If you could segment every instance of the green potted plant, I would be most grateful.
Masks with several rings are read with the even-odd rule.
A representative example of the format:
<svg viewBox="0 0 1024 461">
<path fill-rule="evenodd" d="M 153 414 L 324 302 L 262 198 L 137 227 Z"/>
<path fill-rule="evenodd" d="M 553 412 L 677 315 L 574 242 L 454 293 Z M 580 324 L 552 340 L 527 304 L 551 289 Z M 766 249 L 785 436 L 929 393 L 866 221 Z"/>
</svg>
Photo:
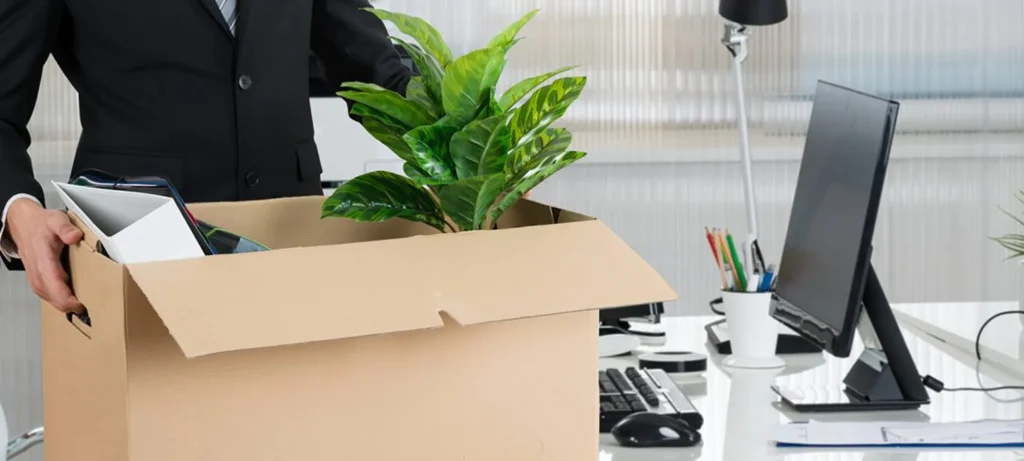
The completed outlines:
<svg viewBox="0 0 1024 461">
<path fill-rule="evenodd" d="M 421 18 L 377 9 L 366 10 L 391 23 L 417 43 L 418 48 L 397 37 L 391 38 L 407 51 L 421 74 L 411 79 L 404 96 L 376 85 L 356 82 L 344 83 L 338 95 L 354 103 L 350 113 L 359 117 L 364 128 L 403 161 L 404 176 L 386 171 L 370 172 L 343 183 L 323 203 L 322 218 L 337 217 L 366 222 L 378 222 L 396 218 L 425 223 L 444 233 L 493 229 L 503 213 L 548 177 L 584 157 L 585 153 L 569 150 L 573 135 L 568 129 L 553 126 L 579 97 L 586 84 L 586 77 L 556 77 L 576 67 L 564 67 L 518 82 L 499 95 L 495 89 L 505 67 L 508 53 L 520 39 L 519 32 L 540 11 L 535 9 L 494 37 L 487 45 L 456 59 L 437 30 Z"/>
<path fill-rule="evenodd" d="M 996 237 L 990 238 L 1010 252 L 1006 259 L 1009 260 L 1016 259 L 1018 267 L 1024 267 L 1024 259 L 1020 259 L 1024 254 L 1024 235 L 1013 233 L 1009 233 Z M 1024 281 L 1018 280 L 1017 293 L 1019 303 L 1024 307 Z M 1024 220 L 1000 207 L 1000 210 L 1015 221 L 1019 225 L 1024 226 Z M 1024 192 L 1018 192 L 1015 198 L 1020 202 L 1024 204 Z M 1024 324 L 1024 315 L 1020 315 L 1021 324 Z M 1020 346 L 1024 349 L 1024 341 Z"/>
<path fill-rule="evenodd" d="M 1024 255 L 1024 235 L 1010 233 L 1000 236 L 990 238 L 1005 249 L 1011 252 L 1007 259 L 1019 258 Z M 1023 227 L 1024 225 L 1024 220 L 1000 207 L 1001 211 Z M 1018 201 L 1024 203 L 1024 192 L 1020 192 L 1015 196 Z"/>
</svg>

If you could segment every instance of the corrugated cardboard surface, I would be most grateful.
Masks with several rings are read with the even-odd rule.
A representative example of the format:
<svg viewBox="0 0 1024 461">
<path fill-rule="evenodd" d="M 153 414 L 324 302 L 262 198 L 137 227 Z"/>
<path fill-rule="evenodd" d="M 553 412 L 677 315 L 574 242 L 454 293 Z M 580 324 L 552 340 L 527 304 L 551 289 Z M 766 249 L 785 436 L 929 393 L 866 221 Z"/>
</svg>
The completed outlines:
<svg viewBox="0 0 1024 461">
<path fill-rule="evenodd" d="M 600 222 L 569 213 L 555 226 L 551 209 L 527 202 L 510 213 L 501 230 L 444 235 L 401 221 L 370 225 L 336 219 L 320 220 L 316 212 L 323 198 L 196 206 L 196 216 L 281 249 L 257 254 L 207 257 L 193 260 L 118 266 L 83 244 L 71 249 L 73 283 L 94 320 L 92 328 L 72 324 L 49 308 L 44 321 L 47 453 L 48 460 L 192 460 L 196 459 L 553 460 L 594 460 L 598 447 L 598 400 L 593 380 L 597 365 L 596 308 L 671 299 L 676 296 L 663 280 Z"/>
</svg>

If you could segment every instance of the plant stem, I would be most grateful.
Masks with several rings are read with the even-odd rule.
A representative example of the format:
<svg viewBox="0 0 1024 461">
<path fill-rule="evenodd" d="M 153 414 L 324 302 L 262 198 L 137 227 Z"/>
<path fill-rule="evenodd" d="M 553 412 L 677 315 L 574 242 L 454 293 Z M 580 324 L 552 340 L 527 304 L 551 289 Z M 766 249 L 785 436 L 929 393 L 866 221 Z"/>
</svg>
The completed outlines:
<svg viewBox="0 0 1024 461">
<path fill-rule="evenodd" d="M 447 219 L 444 221 L 447 227 L 451 229 L 453 233 L 457 233 L 458 231 Z"/>
</svg>

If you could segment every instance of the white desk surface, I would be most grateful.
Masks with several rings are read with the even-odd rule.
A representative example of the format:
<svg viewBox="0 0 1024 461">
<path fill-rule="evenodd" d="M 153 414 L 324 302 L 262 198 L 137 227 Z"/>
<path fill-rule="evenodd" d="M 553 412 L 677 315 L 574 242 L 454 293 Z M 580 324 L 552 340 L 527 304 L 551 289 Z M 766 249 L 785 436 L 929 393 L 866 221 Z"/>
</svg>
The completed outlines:
<svg viewBox="0 0 1024 461">
<path fill-rule="evenodd" d="M 669 317 L 662 320 L 669 338 L 663 346 L 644 346 L 643 350 L 670 349 L 696 351 L 710 355 L 708 371 L 699 377 L 674 376 L 707 421 L 702 429 L 703 444 L 695 448 L 673 448 L 645 449 L 619 447 L 610 434 L 602 434 L 600 461 L 695 460 L 726 461 L 791 460 L 867 460 L 1024 461 L 1024 450 L 931 450 L 927 451 L 880 449 L 799 449 L 774 447 L 768 440 L 770 429 L 780 423 L 809 420 L 807 415 L 793 414 L 780 408 L 776 395 L 769 388 L 771 384 L 840 393 L 842 379 L 861 351 L 859 342 L 850 358 L 838 359 L 822 354 L 784 356 L 789 366 L 780 371 L 730 372 L 720 367 L 706 345 L 704 325 L 721 317 Z M 918 411 L 904 412 L 821 415 L 816 418 L 829 421 L 926 420 L 938 422 L 957 422 L 984 419 L 1024 419 L 1024 394 L 1012 391 L 989 394 L 973 392 L 932 394 L 932 403 Z M 904 336 L 922 374 L 935 376 L 951 387 L 978 387 L 978 373 L 971 356 L 930 336 L 914 333 L 914 329 L 904 328 Z M 981 373 L 983 385 L 1024 385 L 1024 381 L 1016 379 L 998 371 L 983 367 Z M 633 357 L 601 359 L 601 368 L 636 366 L 635 353 Z M 1018 399 L 1011 403 L 1002 403 L 997 399 Z"/>
<path fill-rule="evenodd" d="M 899 320 L 903 325 L 935 338 L 975 356 L 974 345 L 979 331 L 984 322 L 994 315 L 1005 311 L 1018 310 L 1018 302 L 896 304 L 894 309 Z M 1001 316 L 987 326 L 981 338 L 982 356 L 986 362 L 1024 380 L 1024 314 Z"/>
</svg>

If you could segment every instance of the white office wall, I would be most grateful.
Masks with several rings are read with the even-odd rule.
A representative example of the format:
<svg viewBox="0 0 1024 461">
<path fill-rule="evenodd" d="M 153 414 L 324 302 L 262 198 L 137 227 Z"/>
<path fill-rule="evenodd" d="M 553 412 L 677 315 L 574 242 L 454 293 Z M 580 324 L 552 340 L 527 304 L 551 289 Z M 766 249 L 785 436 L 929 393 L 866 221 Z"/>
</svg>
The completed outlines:
<svg viewBox="0 0 1024 461">
<path fill-rule="evenodd" d="M 1013 299 L 1020 276 L 1001 261 L 1003 254 L 986 238 L 1015 228 L 996 206 L 1024 211 L 1011 195 L 1023 187 L 1024 113 L 1024 4 L 1016 0 L 790 0 L 791 18 L 781 25 L 754 30 L 747 76 L 761 230 L 766 256 L 776 259 L 784 236 L 814 81 L 822 78 L 902 100 L 904 107 L 876 240 L 876 262 L 892 299 L 899 301 L 935 301 Z M 591 153 L 590 160 L 560 174 L 538 189 L 537 198 L 594 215 L 608 223 L 676 287 L 681 299 L 669 307 L 671 313 L 699 313 L 714 292 L 715 278 L 702 234 L 705 224 L 743 230 L 744 221 L 729 57 L 720 44 L 721 26 L 713 0 L 392 0 L 375 2 L 377 6 L 417 14 L 437 25 L 458 55 L 485 43 L 497 30 L 537 6 L 544 10 L 523 33 L 527 38 L 512 52 L 503 88 L 517 80 L 568 64 L 578 64 L 591 81 L 586 94 L 564 120 L 577 134 L 578 147 Z M 21 275 L 0 271 L 0 397 L 16 429 L 41 424 L 38 308 Z M 31 151 L 39 174 L 46 179 L 66 176 L 80 129 L 75 96 L 56 67 L 48 66 L 32 127 L 35 143 Z"/>
</svg>

